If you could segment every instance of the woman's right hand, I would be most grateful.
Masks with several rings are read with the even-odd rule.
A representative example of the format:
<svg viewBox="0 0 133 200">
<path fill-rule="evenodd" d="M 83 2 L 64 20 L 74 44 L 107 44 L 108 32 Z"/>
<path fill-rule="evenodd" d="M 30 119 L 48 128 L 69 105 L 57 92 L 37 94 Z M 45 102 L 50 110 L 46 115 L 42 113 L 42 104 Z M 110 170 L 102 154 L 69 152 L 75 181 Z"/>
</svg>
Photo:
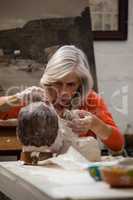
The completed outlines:
<svg viewBox="0 0 133 200">
<path fill-rule="evenodd" d="M 26 89 L 21 92 L 15 94 L 11 96 L 8 96 L 0 97 L 0 112 L 7 112 L 12 107 L 20 106 L 25 104 L 26 105 L 32 102 L 40 101 L 49 102 L 48 98 L 47 98 L 45 93 L 43 89 L 39 87 L 33 86 L 31 87 L 30 87 Z"/>
<path fill-rule="evenodd" d="M 39 87 L 33 86 L 31 87 L 30 87 L 21 92 L 20 92 L 15 95 L 19 100 L 24 102 L 25 104 L 29 104 L 30 102 L 43 101 L 48 101 L 48 98 L 47 98 L 43 89 Z"/>
</svg>

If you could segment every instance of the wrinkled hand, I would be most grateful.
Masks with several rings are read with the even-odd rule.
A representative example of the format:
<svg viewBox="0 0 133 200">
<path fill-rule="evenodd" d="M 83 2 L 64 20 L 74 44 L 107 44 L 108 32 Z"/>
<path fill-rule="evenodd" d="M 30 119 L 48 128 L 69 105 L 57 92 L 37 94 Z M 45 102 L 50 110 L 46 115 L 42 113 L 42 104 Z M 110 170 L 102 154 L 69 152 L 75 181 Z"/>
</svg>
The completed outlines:
<svg viewBox="0 0 133 200">
<path fill-rule="evenodd" d="M 95 117 L 92 113 L 82 110 L 74 110 L 72 115 L 73 117 L 73 118 L 70 122 L 69 120 L 67 124 L 71 129 L 72 127 L 72 131 L 78 134 L 80 134 L 82 132 L 86 133 L 87 132 L 89 131 L 87 130 L 93 129 L 94 121 L 95 121 Z"/>
<path fill-rule="evenodd" d="M 71 129 L 72 127 L 73 132 L 77 133 L 79 136 L 82 133 L 86 133 L 90 130 L 94 132 L 97 136 L 103 140 L 105 140 L 109 138 L 112 133 L 113 130 L 111 126 L 107 124 L 96 116 L 89 112 L 82 110 L 74 110 L 75 116 L 73 113 L 73 118 L 70 122 L 69 120 L 67 124 Z"/>
<path fill-rule="evenodd" d="M 39 87 L 33 86 L 31 87 L 30 87 L 21 92 L 17 93 L 16 96 L 19 100 L 23 101 L 27 104 L 31 102 L 42 101 L 48 101 L 48 99 L 47 99 L 43 89 Z"/>
</svg>

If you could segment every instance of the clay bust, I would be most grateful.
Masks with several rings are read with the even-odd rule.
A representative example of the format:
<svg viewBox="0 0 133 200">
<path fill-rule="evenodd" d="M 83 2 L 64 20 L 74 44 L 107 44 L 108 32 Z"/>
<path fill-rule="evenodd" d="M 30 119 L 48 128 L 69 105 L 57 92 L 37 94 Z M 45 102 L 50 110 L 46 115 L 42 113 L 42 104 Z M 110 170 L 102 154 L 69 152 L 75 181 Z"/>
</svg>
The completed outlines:
<svg viewBox="0 0 133 200">
<path fill-rule="evenodd" d="M 19 114 L 18 119 L 17 134 L 19 139 L 23 146 L 23 152 L 43 152 L 54 143 L 58 133 L 58 118 L 56 113 L 54 109 L 51 105 L 52 104 L 41 102 L 34 102 L 36 103 L 32 103 L 25 107 L 21 109 L 20 113 Z"/>
</svg>

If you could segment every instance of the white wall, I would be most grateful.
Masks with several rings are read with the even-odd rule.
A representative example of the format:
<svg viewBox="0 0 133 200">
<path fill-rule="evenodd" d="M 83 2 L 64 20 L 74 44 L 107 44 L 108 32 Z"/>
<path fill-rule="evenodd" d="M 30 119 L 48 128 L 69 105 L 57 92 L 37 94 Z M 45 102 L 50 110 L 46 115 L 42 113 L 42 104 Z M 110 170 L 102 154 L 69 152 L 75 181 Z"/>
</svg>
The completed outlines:
<svg viewBox="0 0 133 200">
<path fill-rule="evenodd" d="M 133 102 L 132 104 L 133 98 L 133 0 L 129 0 L 129 9 L 128 32 L 128 40 L 126 41 L 114 41 L 106 42 L 108 41 L 103 42 L 97 41 L 99 42 L 94 42 L 95 55 L 96 61 L 96 65 L 98 81 L 99 92 L 100 92 L 106 101 L 113 116 L 119 127 L 123 130 L 124 130 L 127 123 L 131 123 L 133 126 Z"/>
</svg>

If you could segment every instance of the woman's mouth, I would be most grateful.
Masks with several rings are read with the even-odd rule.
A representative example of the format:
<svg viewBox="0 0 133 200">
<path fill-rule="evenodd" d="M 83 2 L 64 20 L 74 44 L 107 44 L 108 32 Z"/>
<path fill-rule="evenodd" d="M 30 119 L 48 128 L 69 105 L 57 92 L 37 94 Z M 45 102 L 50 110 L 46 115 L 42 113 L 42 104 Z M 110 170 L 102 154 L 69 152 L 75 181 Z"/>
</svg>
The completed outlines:
<svg viewBox="0 0 133 200">
<path fill-rule="evenodd" d="M 55 102 L 55 106 L 62 107 L 60 108 L 65 108 L 70 106 L 70 99 L 66 98 L 61 98 L 59 99 Z"/>
<path fill-rule="evenodd" d="M 65 107 L 69 105 L 70 105 L 70 98 L 60 98 L 58 102 L 59 104 Z"/>
</svg>

